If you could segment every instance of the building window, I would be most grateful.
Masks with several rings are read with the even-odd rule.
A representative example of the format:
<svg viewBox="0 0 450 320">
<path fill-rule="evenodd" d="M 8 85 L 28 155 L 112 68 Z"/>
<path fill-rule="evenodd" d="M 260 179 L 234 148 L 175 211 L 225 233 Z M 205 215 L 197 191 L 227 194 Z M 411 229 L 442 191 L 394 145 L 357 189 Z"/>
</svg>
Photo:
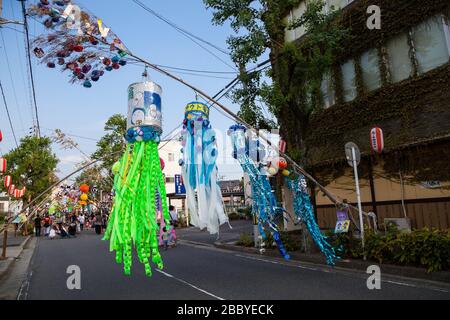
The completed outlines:
<svg viewBox="0 0 450 320">
<path fill-rule="evenodd" d="M 332 12 L 330 11 L 335 10 L 341 9 L 348 5 L 348 4 L 352 2 L 352 0 L 328 0 L 327 2 L 327 6 L 328 12 Z"/>
<path fill-rule="evenodd" d="M 352 59 L 350 60 L 349 60 L 341 66 L 342 78 L 342 84 L 344 101 L 347 102 L 351 101 L 355 99 L 357 95 L 356 78 L 355 67 L 354 60 Z"/>
<path fill-rule="evenodd" d="M 387 48 L 389 65 L 389 69 L 391 77 L 391 81 L 394 83 L 399 82 L 410 77 L 412 73 L 412 65 L 409 53 L 410 48 L 408 44 L 408 39 L 406 34 L 401 34 L 394 38 L 393 38 L 387 42 Z"/>
<path fill-rule="evenodd" d="M 362 71 L 362 75 L 364 86 L 368 91 L 376 90 L 381 87 L 382 81 L 381 83 L 380 62 L 379 55 L 377 49 L 371 49 L 363 54 L 360 61 Z"/>
<path fill-rule="evenodd" d="M 334 105 L 335 103 L 335 93 L 332 80 L 331 74 L 329 72 L 325 74 L 324 74 L 322 78 L 321 87 L 321 92 L 323 100 L 323 105 L 325 109 L 330 107 Z"/>
<path fill-rule="evenodd" d="M 169 153 L 168 156 L 168 161 L 170 162 L 174 162 L 175 161 L 175 157 L 174 153 Z"/>
<path fill-rule="evenodd" d="M 0 203 L 0 212 L 4 212 L 5 210 L 5 204 L 4 203 Z"/>
<path fill-rule="evenodd" d="M 290 25 L 294 22 L 296 21 L 303 16 L 306 11 L 306 1 L 302 1 L 296 8 L 292 10 L 291 11 L 288 16 L 284 19 L 284 22 L 287 26 L 285 30 L 285 41 L 288 42 L 292 42 L 298 39 L 306 33 L 306 30 L 304 26 L 301 26 L 297 28 L 293 29 L 289 29 Z"/>
<path fill-rule="evenodd" d="M 442 65 L 449 61 L 449 51 L 450 49 L 448 43 L 449 40 L 448 35 L 448 26 L 445 24 L 442 16 L 436 16 L 420 24 L 412 29 L 412 38 L 415 50 L 415 56 L 417 60 L 419 75 Z"/>
</svg>

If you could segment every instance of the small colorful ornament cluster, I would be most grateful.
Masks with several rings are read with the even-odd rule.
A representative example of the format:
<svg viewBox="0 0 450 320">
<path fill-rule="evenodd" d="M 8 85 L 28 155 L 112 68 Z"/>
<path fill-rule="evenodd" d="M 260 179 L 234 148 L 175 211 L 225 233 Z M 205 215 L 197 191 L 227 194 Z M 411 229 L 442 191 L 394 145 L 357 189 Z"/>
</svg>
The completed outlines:
<svg viewBox="0 0 450 320">
<path fill-rule="evenodd" d="M 118 37 L 102 24 L 102 20 L 82 10 L 70 1 L 55 1 L 41 0 L 38 4 L 29 6 L 28 13 L 40 20 L 49 31 L 48 34 L 40 35 L 34 42 L 33 54 L 49 67 L 53 69 L 60 65 L 63 71 L 69 71 L 72 83 L 79 82 L 86 88 L 92 88 L 92 83 L 98 81 L 108 72 L 119 69 L 127 64 L 126 55 L 127 50 Z"/>
</svg>

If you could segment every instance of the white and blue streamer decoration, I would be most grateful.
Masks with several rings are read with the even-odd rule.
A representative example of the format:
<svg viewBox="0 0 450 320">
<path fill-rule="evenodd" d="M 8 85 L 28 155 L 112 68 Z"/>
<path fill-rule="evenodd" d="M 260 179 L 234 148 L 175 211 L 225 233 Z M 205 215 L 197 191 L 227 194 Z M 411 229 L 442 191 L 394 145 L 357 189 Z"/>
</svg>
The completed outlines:
<svg viewBox="0 0 450 320">
<path fill-rule="evenodd" d="M 191 219 L 191 224 L 201 229 L 206 229 L 212 234 L 219 234 L 219 226 L 228 222 L 228 218 L 224 210 L 221 190 L 217 180 L 218 171 L 216 163 L 218 155 L 215 133 L 210 124 L 209 117 L 209 107 L 203 103 L 197 102 L 187 104 L 181 140 L 182 142 L 182 158 L 179 163 L 182 167 L 182 175 L 186 190 L 186 197 Z"/>
<path fill-rule="evenodd" d="M 256 141 L 249 142 L 246 136 L 246 128 L 239 125 L 235 125 L 230 128 L 229 132 L 234 150 L 234 158 L 238 160 L 243 170 L 249 176 L 252 189 L 253 201 L 252 213 L 257 218 L 259 230 L 264 240 L 267 239 L 266 229 L 270 232 L 277 245 L 280 252 L 285 259 L 289 261 L 290 257 L 281 240 L 277 224 L 275 222 L 276 219 L 283 216 L 284 209 L 278 205 L 274 192 L 266 175 L 262 173 L 256 164 L 259 160 L 261 147 Z"/>
<path fill-rule="evenodd" d="M 335 265 L 335 261 L 339 259 L 336 255 L 334 248 L 329 243 L 326 238 L 321 232 L 315 218 L 312 205 L 307 190 L 307 183 L 305 178 L 301 175 L 292 180 L 286 177 L 286 182 L 290 190 L 292 190 L 294 195 L 294 210 L 296 217 L 304 223 L 312 238 L 318 247 L 325 256 L 328 264 L 331 265 Z"/>
</svg>

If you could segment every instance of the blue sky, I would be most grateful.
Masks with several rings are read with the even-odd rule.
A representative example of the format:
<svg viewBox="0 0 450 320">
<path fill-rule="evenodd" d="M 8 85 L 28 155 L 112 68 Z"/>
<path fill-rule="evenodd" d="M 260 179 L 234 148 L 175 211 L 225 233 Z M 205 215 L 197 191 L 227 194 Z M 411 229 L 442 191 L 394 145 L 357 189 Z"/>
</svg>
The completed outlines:
<svg viewBox="0 0 450 320">
<path fill-rule="evenodd" d="M 127 107 L 127 90 L 128 85 L 141 79 L 142 67 L 129 65 L 104 77 L 90 89 L 86 89 L 79 85 L 68 84 L 68 75 L 56 69 L 52 70 L 41 64 L 33 56 L 33 65 L 42 134 L 50 135 L 53 129 L 60 128 L 66 133 L 98 140 L 104 133 L 103 129 L 105 121 L 115 113 L 125 114 Z M 80 0 L 74 2 L 98 16 L 116 33 L 131 51 L 157 64 L 193 69 L 233 72 L 231 68 L 209 54 L 166 24 L 152 16 L 130 0 L 121 1 L 101 0 Z M 4 27 L 1 32 L 4 39 L 5 45 L 0 41 L 0 78 L 4 87 L 14 126 L 19 139 L 27 134 L 32 125 L 31 108 L 28 86 L 23 34 Z M 226 39 L 233 32 L 229 26 L 214 26 L 211 22 L 212 13 L 206 10 L 201 0 L 142 0 L 145 4 L 182 27 L 222 48 L 227 49 Z M 151 78 L 163 87 L 163 103 L 164 131 L 168 133 L 182 122 L 184 105 L 194 99 L 194 93 L 189 89 L 162 75 L 150 71 Z M 227 79 L 210 78 L 179 74 L 179 76 L 212 95 L 221 89 L 234 78 L 233 74 L 216 75 Z M 60 159 L 59 176 L 70 172 L 83 157 L 77 150 L 65 151 L 54 145 L 54 150 Z M 0 116 L 0 128 L 3 132 L 4 139 L 0 146 L 2 153 L 6 153 L 14 144 L 4 108 L 1 101 Z M 3 18 L 21 20 L 19 2 L 15 0 L 3 0 Z M 211 116 L 212 126 L 219 130 L 226 130 L 233 122 L 214 110 Z M 240 168 L 236 164 L 219 166 L 220 173 L 228 178 L 236 178 L 241 176 Z M 83 151 L 89 154 L 96 150 L 95 141 L 74 137 Z M 31 19 L 30 24 L 30 32 L 32 36 L 41 33 L 41 27 Z M 234 111 L 239 109 L 227 99 L 222 99 L 224 103 Z M 218 55 L 232 65 L 228 56 L 213 50 Z M 5 52 L 9 61 L 9 70 Z"/>
</svg>

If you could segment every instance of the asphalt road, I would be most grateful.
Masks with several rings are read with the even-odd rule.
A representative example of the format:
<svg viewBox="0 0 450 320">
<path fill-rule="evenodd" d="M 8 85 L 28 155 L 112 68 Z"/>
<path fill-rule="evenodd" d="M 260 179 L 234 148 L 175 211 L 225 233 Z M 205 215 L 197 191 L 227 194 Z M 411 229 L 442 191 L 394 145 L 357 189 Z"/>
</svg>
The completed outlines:
<svg viewBox="0 0 450 320">
<path fill-rule="evenodd" d="M 204 243 L 213 245 L 217 241 L 226 242 L 237 241 L 241 234 L 245 233 L 252 234 L 253 230 L 253 225 L 251 220 L 236 220 L 229 223 L 231 224 L 225 224 L 221 226 L 219 231 L 219 235 L 212 235 L 205 231 L 201 231 L 197 228 L 193 228 L 178 229 L 177 233 L 182 239 L 190 241 Z"/>
<path fill-rule="evenodd" d="M 143 268 L 136 260 L 132 269 L 132 277 L 123 276 L 121 265 L 115 263 L 113 254 L 108 252 L 108 243 L 101 241 L 100 237 L 89 231 L 75 239 L 55 240 L 39 239 L 31 264 L 28 279 L 22 288 L 21 299 L 55 299 L 59 300 L 72 299 L 155 299 L 195 300 L 220 299 L 232 300 L 243 299 L 257 300 L 268 299 L 409 299 L 450 299 L 450 291 L 438 289 L 427 284 L 402 281 L 394 281 L 383 278 L 382 289 L 373 291 L 367 289 L 366 283 L 367 275 L 359 273 L 348 273 L 312 265 L 294 263 L 289 264 L 263 257 L 219 250 L 208 245 L 196 246 L 181 244 L 177 247 L 166 252 L 162 251 L 165 267 L 163 272 L 154 271 L 152 279 L 145 277 Z M 68 276 L 66 269 L 72 265 L 80 266 L 81 272 L 81 290 L 68 290 L 66 283 Z"/>
</svg>

